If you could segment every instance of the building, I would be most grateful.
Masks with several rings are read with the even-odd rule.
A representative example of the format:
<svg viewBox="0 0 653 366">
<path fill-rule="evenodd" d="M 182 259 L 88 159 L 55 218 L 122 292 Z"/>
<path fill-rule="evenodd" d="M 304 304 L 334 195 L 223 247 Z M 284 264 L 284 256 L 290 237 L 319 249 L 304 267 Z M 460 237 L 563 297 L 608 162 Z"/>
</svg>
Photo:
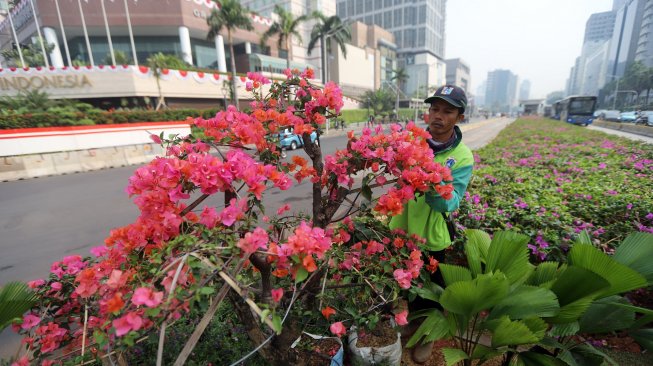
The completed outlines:
<svg viewBox="0 0 653 366">
<path fill-rule="evenodd" d="M 110 47 L 127 55 L 129 64 L 145 65 L 149 56 L 158 52 L 174 55 L 216 77 L 227 71 L 230 60 L 229 52 L 225 52 L 227 35 L 218 35 L 207 41 L 209 30 L 206 19 L 217 6 L 214 1 L 180 0 L 127 0 L 127 9 L 123 1 L 112 1 L 34 0 L 35 15 L 28 0 L 23 0 L 11 11 L 20 44 L 36 42 L 38 36 L 35 18 L 47 43 L 54 46 L 48 57 L 49 65 L 56 69 L 42 71 L 44 78 L 34 73 L 34 67 L 24 74 L 10 72 L 6 68 L 14 65 L 1 58 L 0 62 L 7 72 L 1 74 L 0 91 L 10 94 L 31 88 L 44 90 L 54 97 L 79 98 L 96 104 L 102 99 L 102 105 L 120 106 L 120 98 L 157 98 L 157 91 L 152 80 L 143 80 L 149 73 L 140 71 L 138 65 L 128 69 L 120 66 L 102 68 L 102 65 L 111 65 Z M 275 74 L 286 68 L 286 52 L 277 48 L 277 38 L 271 38 L 266 45 L 260 46 L 260 37 L 273 23 L 272 19 L 255 14 L 250 14 L 254 31 L 237 29 L 232 33 L 237 73 L 252 71 Z M 187 73 L 182 79 L 187 85 L 178 84 L 175 78 L 166 80 L 167 75 L 162 75 L 162 80 L 171 85 L 161 88 L 170 93 L 165 96 L 171 105 L 188 106 L 213 105 L 223 99 L 222 82 L 205 84 L 201 88 L 192 83 L 205 82 L 204 73 Z M 0 23 L 0 49 L 15 48 L 8 18 Z M 82 67 L 88 82 L 58 82 L 56 77 L 75 79 L 82 76 L 77 69 L 73 70 L 71 66 Z M 114 85 L 100 73 L 121 69 L 120 80 Z M 290 66 L 303 69 L 310 64 L 293 60 Z M 133 32 L 134 47 L 131 46 L 129 25 Z M 106 25 L 103 17 L 102 2 L 106 8 Z M 84 31 L 88 32 L 88 46 Z M 110 45 L 107 27 L 110 31 Z"/>
<path fill-rule="evenodd" d="M 574 66 L 570 72 L 567 89 L 567 95 L 597 95 L 599 90 L 604 84 L 606 80 L 608 67 L 608 58 L 611 41 L 615 27 L 616 11 L 609 11 L 590 15 L 586 23 L 584 40 L 580 56 L 577 58 Z"/>
<path fill-rule="evenodd" d="M 336 14 L 336 0 L 305 0 L 301 1 L 283 0 L 240 0 L 241 4 L 255 13 L 275 21 L 277 17 L 274 12 L 275 6 L 279 5 L 294 16 L 310 15 L 316 11 L 320 11 L 324 16 L 328 17 Z M 310 41 L 311 32 L 317 22 L 313 18 L 299 24 L 298 29 L 301 39 L 293 37 L 292 41 L 293 61 L 300 63 L 313 65 L 311 67 L 317 70 L 316 75 L 321 75 L 321 49 L 319 41 L 309 55 L 308 52 L 308 45 Z"/>
<path fill-rule="evenodd" d="M 523 80 L 520 85 L 519 90 L 519 95 L 518 99 L 521 101 L 522 100 L 528 100 L 530 97 L 531 82 L 528 80 Z"/>
<path fill-rule="evenodd" d="M 622 77 L 625 73 L 627 66 L 634 61 L 639 41 L 639 36 L 644 13 L 644 6 L 649 0 L 626 0 L 622 6 L 616 11 L 616 15 L 614 29 L 610 43 L 610 48 L 608 58 L 608 74 L 617 77 Z"/>
<path fill-rule="evenodd" d="M 338 83 L 345 94 L 352 96 L 359 96 L 369 90 L 381 88 L 384 84 L 392 81 L 393 74 L 396 67 L 396 51 L 397 47 L 394 41 L 393 34 L 375 25 L 367 25 L 361 22 L 353 22 L 351 26 L 352 41 L 346 45 L 346 59 L 339 47 L 333 41 L 330 48 L 328 70 L 329 74 L 327 79 Z"/>
<path fill-rule="evenodd" d="M 427 86 L 440 85 L 445 83 L 446 77 L 445 73 L 446 65 L 444 61 L 445 37 L 446 0 L 416 0 L 408 2 L 397 0 L 337 0 L 337 15 L 343 19 L 360 21 L 368 25 L 376 25 L 393 33 L 397 48 L 398 68 L 405 68 L 409 78 L 403 86 L 403 92 L 408 97 L 415 96 Z"/>
<path fill-rule="evenodd" d="M 488 72 L 486 93 L 485 94 L 485 105 L 487 109 L 494 113 L 500 112 L 503 113 L 510 113 L 517 106 L 516 99 L 518 76 L 509 70 L 499 69 Z"/>
<path fill-rule="evenodd" d="M 469 65 L 466 62 L 459 58 L 445 60 L 446 66 L 446 83 L 455 85 L 460 87 L 464 89 L 468 95 L 471 94 L 471 74 Z"/>
<path fill-rule="evenodd" d="M 653 0 L 646 0 L 643 8 L 641 24 L 637 47 L 635 54 L 635 61 L 640 61 L 645 65 L 649 67 L 653 67 Z"/>
</svg>

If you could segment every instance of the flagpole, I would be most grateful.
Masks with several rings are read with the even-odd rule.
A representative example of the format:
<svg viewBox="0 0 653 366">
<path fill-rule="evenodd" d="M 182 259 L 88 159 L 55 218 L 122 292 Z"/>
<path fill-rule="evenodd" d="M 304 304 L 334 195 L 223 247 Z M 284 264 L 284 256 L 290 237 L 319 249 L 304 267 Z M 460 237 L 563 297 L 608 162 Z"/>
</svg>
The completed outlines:
<svg viewBox="0 0 653 366">
<path fill-rule="evenodd" d="M 62 35 L 64 46 L 66 53 L 68 64 L 69 67 L 73 66 L 72 65 L 70 54 L 63 24 L 60 10 L 58 0 L 55 0 L 56 9 L 58 17 L 60 28 Z"/>
<path fill-rule="evenodd" d="M 78 4 L 81 17 L 82 25 L 84 33 L 87 49 L 87 51 L 89 55 L 89 59 L 91 66 L 95 66 L 93 57 L 91 49 L 90 43 L 86 26 L 85 20 L 81 3 L 81 0 L 78 0 Z"/>
<path fill-rule="evenodd" d="M 135 46 L 131 22 L 128 5 L 127 0 L 124 0 L 124 4 L 126 13 L 127 22 L 129 35 L 132 51 L 132 56 L 134 63 L 135 66 L 138 66 L 138 60 Z"/>
<path fill-rule="evenodd" d="M 29 0 L 31 7 L 34 19 L 36 26 L 38 36 L 45 63 L 45 66 L 49 68 L 50 64 L 49 63 L 48 56 L 47 56 L 44 44 L 44 40 L 41 33 L 40 26 L 38 22 L 38 18 L 35 9 L 34 5 L 33 0 Z"/>
<path fill-rule="evenodd" d="M 19 41 L 18 40 L 13 21 L 12 18 L 11 11 L 9 8 L 8 12 L 8 16 L 14 39 L 18 52 L 21 64 L 21 67 L 27 67 L 30 65 L 26 65 L 23 56 Z"/>
<path fill-rule="evenodd" d="M 110 53 L 112 62 L 112 65 L 115 66 L 116 64 L 115 56 L 112 42 L 110 33 L 110 29 L 108 23 L 105 6 L 105 0 L 101 0 L 101 4 L 105 25 Z"/>
</svg>

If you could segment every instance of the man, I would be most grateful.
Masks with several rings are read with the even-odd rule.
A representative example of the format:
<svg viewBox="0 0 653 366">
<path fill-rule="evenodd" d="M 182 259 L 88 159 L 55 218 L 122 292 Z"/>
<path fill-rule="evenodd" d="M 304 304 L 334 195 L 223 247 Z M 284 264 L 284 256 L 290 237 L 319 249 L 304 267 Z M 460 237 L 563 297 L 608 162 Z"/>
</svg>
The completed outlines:
<svg viewBox="0 0 653 366">
<path fill-rule="evenodd" d="M 423 102 L 431 104 L 426 119 L 431 138 L 427 141 L 433 151 L 435 161 L 451 169 L 454 189 L 452 199 L 446 200 L 435 193 L 428 193 L 411 201 L 406 204 L 402 213 L 392 218 L 389 226 L 393 229 L 400 228 L 411 234 L 416 234 L 426 239 L 426 247 L 425 256 L 432 256 L 440 262 L 444 261 L 444 250 L 451 245 L 451 240 L 445 217 L 458 208 L 467 188 L 472 172 L 474 160 L 471 150 L 462 141 L 462 134 L 457 124 L 463 121 L 467 100 L 464 90 L 456 86 L 450 85 L 444 85 L 437 89 L 433 95 Z M 417 345 L 413 351 L 413 360 L 418 363 L 425 363 L 432 353 L 433 342 Z M 418 297 L 409 304 L 410 311 L 439 307 L 438 303 Z M 432 281 L 443 287 L 444 283 L 440 271 L 436 271 L 431 277 Z"/>
</svg>

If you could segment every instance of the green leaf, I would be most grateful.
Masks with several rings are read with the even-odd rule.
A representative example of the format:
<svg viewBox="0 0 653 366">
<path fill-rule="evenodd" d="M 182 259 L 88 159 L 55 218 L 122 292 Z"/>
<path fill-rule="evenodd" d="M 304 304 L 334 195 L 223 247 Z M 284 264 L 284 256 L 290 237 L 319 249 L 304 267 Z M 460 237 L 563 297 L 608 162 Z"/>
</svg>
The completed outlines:
<svg viewBox="0 0 653 366">
<path fill-rule="evenodd" d="M 636 271 L 645 277 L 649 284 L 653 282 L 653 261 L 650 259 L 653 258 L 653 234 L 647 233 L 639 232 L 637 233 L 632 233 L 620 244 L 612 258 L 616 261 Z"/>
<path fill-rule="evenodd" d="M 470 271 L 466 268 L 459 266 L 442 263 L 443 264 L 439 264 L 439 269 L 442 273 L 445 284 L 449 286 L 456 282 L 463 281 L 468 281 L 472 280 L 472 275 Z"/>
<path fill-rule="evenodd" d="M 547 327 L 547 323 L 538 318 L 534 318 L 522 320 L 512 321 L 507 315 L 502 318 L 485 322 L 487 326 L 492 332 L 492 347 L 495 348 L 505 346 L 509 346 L 536 343 L 544 337 Z"/>
<path fill-rule="evenodd" d="M 157 307 L 158 308 L 150 308 L 145 311 L 145 314 L 149 317 L 154 317 L 158 316 L 161 310 L 161 309 Z"/>
<path fill-rule="evenodd" d="M 468 229 L 464 231 L 467 238 L 467 241 L 465 245 L 465 253 L 467 257 L 468 265 L 471 271 L 474 276 L 483 273 L 482 264 L 485 262 L 491 241 L 490 235 L 480 230 L 472 229 Z"/>
<path fill-rule="evenodd" d="M 463 360 L 469 359 L 469 355 L 460 349 L 456 348 L 442 348 L 441 351 L 443 353 L 445 360 L 447 366 L 452 366 Z"/>
<path fill-rule="evenodd" d="M 523 352 L 519 353 L 517 357 L 520 363 L 519 365 L 530 366 L 561 366 L 566 364 L 564 362 L 552 356 L 544 354 L 532 352 Z"/>
<path fill-rule="evenodd" d="M 545 284 L 554 280 L 558 272 L 559 262 L 541 262 L 535 269 L 526 282 L 527 285 L 540 286 Z"/>
<path fill-rule="evenodd" d="M 487 275 L 480 275 L 472 281 L 460 281 L 446 287 L 440 299 L 440 302 L 444 308 L 451 312 L 469 317 L 476 314 L 482 310 L 491 308 L 504 299 L 508 293 L 509 285 L 508 279 L 501 273 Z"/>
<path fill-rule="evenodd" d="M 305 280 L 308 276 L 308 271 L 303 267 L 299 267 L 296 273 L 295 282 L 296 283 L 300 283 Z"/>
<path fill-rule="evenodd" d="M 0 289 L 0 330 L 4 329 L 7 326 L 14 320 L 22 318 L 23 314 L 35 305 L 38 300 L 36 293 L 24 283 L 20 282 L 10 282 Z"/>
<path fill-rule="evenodd" d="M 270 315 L 271 311 L 270 309 L 263 309 L 260 316 L 260 321 L 262 322 Z"/>
<path fill-rule="evenodd" d="M 505 353 L 507 349 L 498 350 L 485 346 L 481 344 L 476 344 L 474 348 L 473 355 L 472 353 L 471 359 L 476 360 L 480 360 L 481 362 L 492 359 Z"/>
<path fill-rule="evenodd" d="M 274 329 L 275 333 L 278 335 L 280 335 L 282 331 L 282 320 L 280 316 L 275 313 L 272 318 L 272 322 Z"/>
<path fill-rule="evenodd" d="M 576 244 L 571 248 L 568 258 L 570 263 L 574 265 L 591 271 L 604 278 L 610 283 L 610 287 L 601 291 L 598 297 L 605 297 L 621 293 L 643 287 L 647 285 L 647 281 L 642 275 L 611 258 L 607 255 L 591 245 L 583 244 Z"/>
<path fill-rule="evenodd" d="M 573 335 L 577 333 L 580 329 L 579 323 L 576 321 L 573 322 L 556 324 L 555 323 L 549 332 L 551 336 L 561 337 L 565 337 Z"/>
<path fill-rule="evenodd" d="M 568 323 L 577 322 L 594 300 L 592 296 L 588 297 L 582 298 L 574 302 L 568 304 L 561 307 L 559 313 L 555 316 L 547 319 L 548 322 L 554 324 L 561 324 Z"/>
<path fill-rule="evenodd" d="M 361 194 L 366 200 L 371 201 L 372 199 L 372 190 L 369 185 L 363 185 L 361 188 Z"/>
<path fill-rule="evenodd" d="M 216 290 L 212 287 L 208 287 L 208 286 L 206 287 L 202 287 L 199 292 L 201 293 L 199 294 L 206 295 L 213 294 L 215 291 Z"/>
<path fill-rule="evenodd" d="M 560 307 L 556 295 L 551 291 L 545 288 L 521 285 L 498 303 L 491 311 L 488 318 L 491 319 L 498 318 L 504 315 L 508 315 L 512 319 L 521 319 L 533 317 L 551 317 L 556 315 L 559 311 Z"/>
<path fill-rule="evenodd" d="M 628 301 L 622 297 L 618 296 L 612 296 L 594 302 L 590 305 L 581 318 L 579 322 L 580 326 L 580 332 L 585 333 L 604 333 L 622 330 L 630 328 L 635 323 L 635 313 L 633 310 L 616 305 L 619 303 L 630 305 Z"/>
<path fill-rule="evenodd" d="M 628 332 L 629 336 L 630 336 L 640 345 L 650 352 L 653 352 L 653 329 L 641 329 L 637 330 Z"/>
<path fill-rule="evenodd" d="M 422 312 L 418 315 L 426 314 L 426 317 L 413 335 L 408 341 L 406 345 L 407 349 L 415 345 L 423 338 L 424 338 L 423 342 L 428 342 L 444 338 L 450 334 L 450 333 L 447 321 L 439 310 L 435 309 L 430 309 Z"/>
<path fill-rule="evenodd" d="M 582 344 L 571 348 L 570 347 L 569 351 L 572 355 L 577 365 L 582 366 L 586 366 L 603 365 L 605 364 L 618 366 L 618 364 L 608 356 L 604 353 L 599 350 L 588 344 Z"/>
<path fill-rule="evenodd" d="M 534 267 L 529 262 L 527 244 L 530 240 L 528 236 L 513 232 L 506 231 L 496 232 L 489 248 L 487 260 L 486 273 L 500 271 L 509 279 L 511 284 L 520 283 L 526 280 Z"/>
<path fill-rule="evenodd" d="M 557 295 L 560 305 L 564 306 L 583 298 L 587 297 L 594 298 L 599 292 L 604 290 L 610 286 L 609 282 L 602 277 L 586 269 L 575 266 L 568 266 L 559 276 L 552 285 L 550 289 Z"/>
</svg>

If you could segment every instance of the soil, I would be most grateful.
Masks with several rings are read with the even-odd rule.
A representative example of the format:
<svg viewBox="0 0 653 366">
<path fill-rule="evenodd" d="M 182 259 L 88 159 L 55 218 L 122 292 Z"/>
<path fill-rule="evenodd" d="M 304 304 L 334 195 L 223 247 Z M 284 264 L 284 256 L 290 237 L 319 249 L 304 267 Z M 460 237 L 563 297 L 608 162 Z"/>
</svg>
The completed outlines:
<svg viewBox="0 0 653 366">
<path fill-rule="evenodd" d="M 370 330 L 359 330 L 356 346 L 360 348 L 365 347 L 384 347 L 395 343 L 397 339 L 397 330 L 393 328 L 388 321 L 383 321 L 378 323 L 374 329 Z"/>
<path fill-rule="evenodd" d="M 304 335 L 301 341 L 295 349 L 297 356 L 297 365 L 329 365 L 333 356 L 335 356 L 341 345 L 338 341 L 332 338 L 328 338 L 319 340 L 314 339 L 308 336 Z"/>
</svg>

